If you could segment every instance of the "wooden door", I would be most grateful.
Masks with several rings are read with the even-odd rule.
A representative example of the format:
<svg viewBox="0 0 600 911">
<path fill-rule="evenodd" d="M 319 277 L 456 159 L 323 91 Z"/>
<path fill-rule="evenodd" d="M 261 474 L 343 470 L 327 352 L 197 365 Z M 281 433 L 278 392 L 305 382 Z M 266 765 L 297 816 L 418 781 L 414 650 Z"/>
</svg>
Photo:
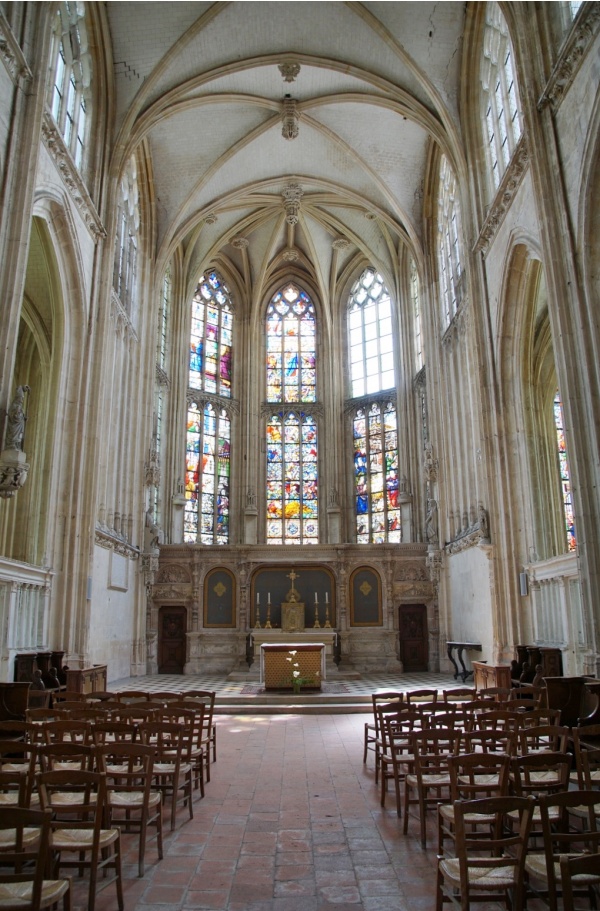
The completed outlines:
<svg viewBox="0 0 600 911">
<path fill-rule="evenodd" d="M 400 656 L 405 672 L 428 671 L 428 635 L 426 606 L 422 604 L 410 604 L 399 606 Z"/>
<path fill-rule="evenodd" d="M 181 606 L 160 608 L 159 615 L 158 668 L 158 674 L 183 674 L 186 660 L 186 642 L 187 612 L 185 607 Z"/>
</svg>

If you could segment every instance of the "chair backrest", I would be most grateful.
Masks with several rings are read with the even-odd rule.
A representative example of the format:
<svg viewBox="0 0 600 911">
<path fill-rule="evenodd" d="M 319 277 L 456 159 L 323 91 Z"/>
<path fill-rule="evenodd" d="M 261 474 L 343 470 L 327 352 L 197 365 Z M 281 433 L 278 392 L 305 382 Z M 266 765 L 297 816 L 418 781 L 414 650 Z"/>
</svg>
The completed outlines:
<svg viewBox="0 0 600 911">
<path fill-rule="evenodd" d="M 467 752 L 504 753 L 511 755 L 515 755 L 517 751 L 518 737 L 518 732 L 509 730 L 475 729 L 475 730 L 466 730 L 461 741 L 463 749 Z"/>
<path fill-rule="evenodd" d="M 67 712 L 59 708 L 28 708 L 26 711 L 26 720 L 32 722 L 43 722 L 49 720 L 56 720 L 69 717 Z"/>
<path fill-rule="evenodd" d="M 184 738 L 184 730 L 181 724 L 156 721 L 148 721 L 140 724 L 138 733 L 142 743 L 153 747 L 155 756 L 155 763 L 163 762 L 180 764 L 183 750 L 185 745 Z"/>
<path fill-rule="evenodd" d="M 438 692 L 437 688 L 423 688 L 406 691 L 405 698 L 408 704 L 413 704 L 423 702 L 436 704 L 438 699 Z"/>
<path fill-rule="evenodd" d="M 561 856 L 569 854 L 598 854 L 600 850 L 600 829 L 597 822 L 600 815 L 600 792 L 574 790 L 538 797 L 538 805 L 541 818 L 544 852 L 546 856 L 546 872 L 548 883 L 548 890 L 556 894 L 557 884 L 555 875 Z M 573 908 L 573 904 L 567 905 L 563 895 L 564 908 Z M 574 818 L 569 817 L 574 813 Z"/>
<path fill-rule="evenodd" d="M 48 858 L 50 854 L 49 843 L 51 819 L 52 815 L 50 811 L 26 809 L 22 807 L 1 807 L 0 812 L 0 840 L 3 844 L 2 855 L 2 868 L 0 872 L 0 884 L 32 883 L 31 901 L 29 903 L 22 894 L 18 903 L 10 904 L 9 908 L 18 907 L 26 911 L 35 911 L 41 907 L 43 882 Z M 33 842 L 27 837 L 27 833 L 36 828 L 39 832 L 39 838 Z M 11 867 L 15 872 L 7 872 Z"/>
<path fill-rule="evenodd" d="M 154 703 L 167 704 L 174 701 L 178 701 L 182 699 L 182 692 L 164 691 L 163 691 L 149 693 L 150 701 Z"/>
<path fill-rule="evenodd" d="M 514 791 L 519 796 L 527 796 L 531 795 L 537 798 L 550 794 L 555 794 L 568 788 L 571 765 L 571 756 L 565 753 L 553 752 L 538 752 L 511 758 L 511 779 Z"/>
<path fill-rule="evenodd" d="M 425 729 L 420 731 L 415 731 L 410 736 L 411 745 L 415 762 L 415 772 L 418 778 L 425 774 L 443 774 L 448 772 L 448 757 L 457 754 L 460 748 L 461 732 L 453 729 Z"/>
<path fill-rule="evenodd" d="M 126 721 L 109 720 L 97 722 L 92 726 L 92 737 L 94 744 L 100 746 L 108 742 L 114 742 L 121 743 L 125 742 L 132 743 L 136 741 L 138 730 L 137 725 Z"/>
<path fill-rule="evenodd" d="M 107 777 L 107 792 L 120 792 L 124 793 L 143 792 L 146 806 L 151 791 L 153 767 L 155 751 L 151 745 L 131 742 L 118 742 L 101 746 L 97 750 L 99 771 Z"/>
<path fill-rule="evenodd" d="M 495 869 L 511 870 L 516 893 L 522 893 L 526 852 L 535 802 L 532 797 L 501 796 L 472 800 L 459 800 L 454 804 L 456 856 L 459 862 L 462 898 L 469 897 L 471 884 L 476 893 L 478 875 L 493 875 Z M 495 821 L 484 834 L 478 826 L 472 831 L 469 821 L 473 814 L 494 817 Z M 510 814 L 518 814 L 519 825 L 515 828 Z M 461 907 L 470 907 L 465 901 Z M 472 884 L 469 877 L 474 877 Z"/>
<path fill-rule="evenodd" d="M 519 705 L 527 710 L 537 708 L 542 706 L 542 701 L 545 694 L 545 689 L 541 687 L 536 687 L 532 686 L 519 686 L 511 688 L 509 697 L 509 701 L 519 703 Z"/>
<path fill-rule="evenodd" d="M 504 796 L 508 795 L 509 781 L 510 759 L 509 754 L 495 753 L 462 753 L 448 757 L 448 768 L 450 773 L 451 791 L 451 801 L 481 799 L 496 796 Z"/>
<path fill-rule="evenodd" d="M 518 711 L 512 711 L 506 708 L 504 709 L 493 709 L 475 714 L 474 727 L 481 729 L 518 731 L 522 725 L 522 713 Z"/>
<path fill-rule="evenodd" d="M 84 694 L 85 702 L 92 703 L 97 701 L 104 702 L 109 701 L 114 702 L 118 702 L 117 693 L 108 691 L 95 691 L 93 692 Z"/>
<path fill-rule="evenodd" d="M 469 702 L 477 698 L 477 690 L 475 687 L 471 688 L 467 687 L 458 687 L 453 689 L 443 690 L 443 701 L 447 703 L 457 702 L 461 703 L 465 702 Z"/>
<path fill-rule="evenodd" d="M 124 704 L 130 704 L 149 701 L 150 697 L 150 693 L 146 691 L 139 691 L 132 690 L 128 691 L 121 691 L 116 694 L 117 701 L 118 701 Z"/>
<path fill-rule="evenodd" d="M 522 723 L 524 726 L 546 724 L 561 724 L 561 709 L 539 707 L 531 710 L 522 712 Z"/>
<path fill-rule="evenodd" d="M 86 702 L 86 694 L 76 691 L 60 690 L 62 691 L 56 691 L 52 693 L 52 698 L 53 704 L 57 704 L 60 708 L 60 702 Z"/>
<path fill-rule="evenodd" d="M 204 729 L 204 718 L 206 706 L 203 701 L 186 700 L 180 699 L 181 700 L 171 702 L 168 706 L 168 711 L 175 720 L 177 712 L 180 719 L 188 717 L 191 713 L 193 717 L 191 722 L 192 726 L 192 745 L 194 749 L 200 748 Z"/>
<path fill-rule="evenodd" d="M 600 882 L 600 853 L 592 853 L 573 856 L 567 854 L 560 856 L 560 871 L 563 906 L 567 908 L 575 908 L 575 887 L 574 878 L 577 877 L 587 883 L 593 881 Z"/>
<path fill-rule="evenodd" d="M 91 725 L 90 721 L 79 719 L 61 719 L 59 720 L 46 722 L 43 726 L 44 742 L 49 743 L 57 742 L 88 743 L 91 741 Z"/>
<path fill-rule="evenodd" d="M 496 687 L 489 687 L 481 688 L 478 692 L 478 698 L 494 698 L 495 701 L 501 703 L 508 701 L 511 691 L 511 687 L 494 686 Z"/>
<path fill-rule="evenodd" d="M 37 760 L 42 772 L 51 771 L 66 765 L 79 770 L 91 771 L 95 769 L 96 763 L 96 748 L 91 744 L 63 742 L 58 742 L 42 744 L 36 747 Z"/>
<path fill-rule="evenodd" d="M 147 707 L 142 703 L 132 703 L 121 706 L 122 708 L 111 713 L 111 717 L 116 721 L 124 721 L 133 724 L 142 723 L 148 721 L 155 720 L 159 711 L 162 709 L 162 706 L 155 706 Z"/>
<path fill-rule="evenodd" d="M 36 776 L 42 810 L 52 810 L 53 815 L 52 826 L 62 829 L 93 829 L 95 842 L 99 844 L 100 832 L 105 818 L 106 802 L 106 779 L 104 773 L 77 769 L 43 771 Z M 78 801 L 69 800 L 65 801 L 60 798 L 65 793 L 70 794 L 76 793 L 80 796 Z"/>
<path fill-rule="evenodd" d="M 570 729 L 559 725 L 537 725 L 523 727 L 519 732 L 519 754 L 544 751 L 549 752 L 566 752 L 569 746 L 571 735 Z"/>
</svg>

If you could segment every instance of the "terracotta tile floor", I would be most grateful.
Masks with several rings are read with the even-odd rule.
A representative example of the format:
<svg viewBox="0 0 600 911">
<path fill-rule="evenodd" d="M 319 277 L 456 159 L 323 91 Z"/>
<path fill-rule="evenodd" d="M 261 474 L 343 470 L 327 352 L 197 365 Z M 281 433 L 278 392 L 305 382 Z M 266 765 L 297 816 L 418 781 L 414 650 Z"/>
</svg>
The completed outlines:
<svg viewBox="0 0 600 911">
<path fill-rule="evenodd" d="M 321 715 L 252 715 L 218 717 L 218 761 L 213 764 L 205 799 L 194 802 L 194 820 L 188 820 L 186 809 L 179 812 L 177 829 L 166 836 L 164 860 L 157 862 L 154 842 L 148 846 L 145 878 L 138 879 L 134 836 L 124 836 L 125 911 L 328 911 L 434 911 L 436 828 L 431 816 L 428 849 L 423 851 L 418 840 L 416 819 L 404 838 L 391 798 L 388 807 L 382 812 L 374 780 L 372 752 L 366 766 L 361 762 L 365 715 Z M 116 911 L 115 886 L 110 886 L 98 896 L 96 911 Z M 87 909 L 80 883 L 75 885 L 75 909 Z M 499 907 L 495 905 L 478 905 L 482 909 Z"/>
</svg>

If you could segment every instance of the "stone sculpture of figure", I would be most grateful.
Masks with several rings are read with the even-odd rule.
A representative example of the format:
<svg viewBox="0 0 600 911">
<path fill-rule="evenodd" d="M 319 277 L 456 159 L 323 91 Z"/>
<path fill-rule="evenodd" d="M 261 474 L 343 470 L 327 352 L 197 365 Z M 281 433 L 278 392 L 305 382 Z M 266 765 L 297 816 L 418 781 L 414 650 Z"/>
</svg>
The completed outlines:
<svg viewBox="0 0 600 911">
<path fill-rule="evenodd" d="M 147 509 L 146 516 L 145 551 L 148 552 L 157 549 L 160 543 L 160 532 L 159 528 L 154 521 L 151 511 Z"/>
<path fill-rule="evenodd" d="M 428 510 L 426 522 L 426 536 L 429 544 L 437 544 L 439 539 L 438 532 L 438 512 L 437 501 L 433 499 L 428 499 Z"/>
<path fill-rule="evenodd" d="M 7 419 L 4 449 L 11 450 L 22 450 L 25 430 L 25 424 L 27 419 L 24 410 L 24 397 L 26 392 L 29 392 L 30 387 L 26 385 L 21 385 L 17 388 L 15 396 L 7 412 Z"/>
<path fill-rule="evenodd" d="M 487 512 L 480 503 L 478 513 L 478 521 L 481 538 L 485 539 L 489 539 L 489 522 Z"/>
</svg>

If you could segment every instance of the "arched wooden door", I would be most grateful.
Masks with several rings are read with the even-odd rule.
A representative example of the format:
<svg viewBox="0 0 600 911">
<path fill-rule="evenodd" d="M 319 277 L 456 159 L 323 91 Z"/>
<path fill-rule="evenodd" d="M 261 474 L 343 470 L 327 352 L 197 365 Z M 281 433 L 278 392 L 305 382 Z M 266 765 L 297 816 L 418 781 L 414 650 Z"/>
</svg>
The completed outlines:
<svg viewBox="0 0 600 911">
<path fill-rule="evenodd" d="M 158 674 L 183 674 L 186 660 L 186 644 L 187 612 L 185 607 L 181 606 L 160 607 L 159 614 L 158 660 Z"/>
<path fill-rule="evenodd" d="M 424 604 L 404 604 L 399 607 L 400 657 L 405 672 L 428 671 L 428 639 L 427 610 Z"/>
</svg>

